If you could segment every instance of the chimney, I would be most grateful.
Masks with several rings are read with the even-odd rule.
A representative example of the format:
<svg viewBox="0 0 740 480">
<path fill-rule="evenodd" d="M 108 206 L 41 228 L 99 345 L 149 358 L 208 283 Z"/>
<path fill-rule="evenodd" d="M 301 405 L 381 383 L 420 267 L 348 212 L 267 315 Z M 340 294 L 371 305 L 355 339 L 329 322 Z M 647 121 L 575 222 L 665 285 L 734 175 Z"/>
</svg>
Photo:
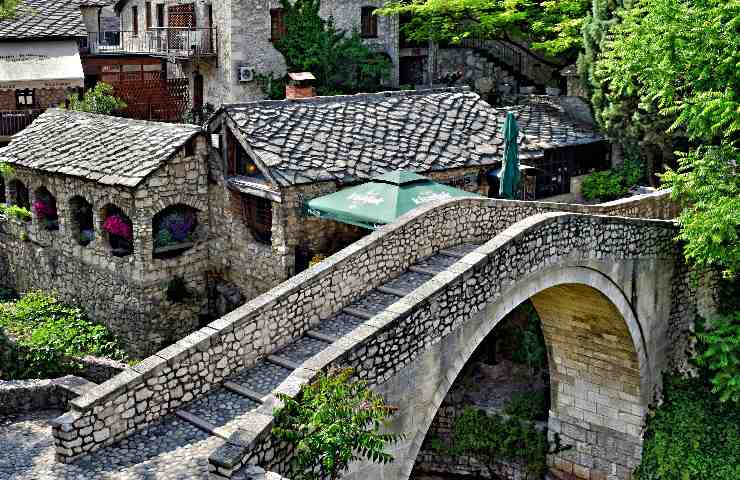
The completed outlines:
<svg viewBox="0 0 740 480">
<path fill-rule="evenodd" d="M 285 96 L 286 94 L 286 99 L 298 99 L 316 96 L 315 88 L 310 84 L 316 78 L 309 72 L 300 72 L 298 73 L 288 73 L 289 81 L 286 87 Z"/>
</svg>

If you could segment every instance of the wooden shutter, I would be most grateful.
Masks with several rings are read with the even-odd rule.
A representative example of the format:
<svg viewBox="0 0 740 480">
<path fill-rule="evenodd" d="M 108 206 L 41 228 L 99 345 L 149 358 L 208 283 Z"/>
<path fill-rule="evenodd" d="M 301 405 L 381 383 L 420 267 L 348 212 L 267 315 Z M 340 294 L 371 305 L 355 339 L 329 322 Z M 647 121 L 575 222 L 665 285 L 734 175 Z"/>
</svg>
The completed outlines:
<svg viewBox="0 0 740 480">
<path fill-rule="evenodd" d="M 145 2 L 145 27 L 147 30 L 151 29 L 152 25 L 151 26 L 152 15 L 151 6 L 151 2 Z"/>
<path fill-rule="evenodd" d="M 243 219 L 250 228 L 256 240 L 262 243 L 271 243 L 272 213 L 272 202 L 266 199 L 250 195 L 242 195 L 242 205 Z"/>
<path fill-rule="evenodd" d="M 169 28 L 195 28 L 195 13 L 194 4 L 190 4 L 172 5 L 168 7 Z"/>
<path fill-rule="evenodd" d="M 376 8 L 371 6 L 361 7 L 361 36 L 367 38 L 373 38 L 377 37 L 377 17 L 373 13 Z"/>
<path fill-rule="evenodd" d="M 136 6 L 132 6 L 132 32 L 135 37 L 138 33 L 139 28 L 138 13 L 138 7 Z"/>
<path fill-rule="evenodd" d="M 270 9 L 271 25 L 271 41 L 276 42 L 285 36 L 287 32 L 287 29 L 285 24 L 284 11 L 282 8 Z"/>
</svg>

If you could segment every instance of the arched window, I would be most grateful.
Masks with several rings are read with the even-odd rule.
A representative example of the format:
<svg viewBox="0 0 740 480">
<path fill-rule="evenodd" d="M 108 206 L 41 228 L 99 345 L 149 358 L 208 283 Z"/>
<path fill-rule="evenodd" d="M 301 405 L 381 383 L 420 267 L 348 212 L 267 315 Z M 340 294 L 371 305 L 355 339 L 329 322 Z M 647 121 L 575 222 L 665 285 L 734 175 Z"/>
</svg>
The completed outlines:
<svg viewBox="0 0 740 480">
<path fill-rule="evenodd" d="M 9 187 L 10 200 L 12 204 L 26 209 L 30 211 L 30 200 L 28 188 L 19 180 L 15 179 L 10 182 Z"/>
<path fill-rule="evenodd" d="M 153 239 L 153 257 L 158 258 L 170 258 L 179 255 L 193 246 L 195 239 L 195 231 L 197 227 L 197 210 L 191 207 L 181 204 L 177 204 L 166 208 L 159 212 L 154 216 L 152 225 Z"/>
<path fill-rule="evenodd" d="M 48 231 L 55 231 L 59 230 L 59 223 L 56 200 L 54 196 L 44 187 L 42 186 L 35 191 L 35 199 L 33 205 L 33 212 L 36 216 L 42 228 Z"/>
<path fill-rule="evenodd" d="M 95 238 L 92 205 L 80 196 L 75 196 L 69 201 L 70 211 L 70 221 L 72 236 L 81 246 L 86 246 Z"/>
<path fill-rule="evenodd" d="M 110 246 L 112 255 L 119 257 L 123 257 L 133 253 L 133 226 L 129 217 L 118 207 L 114 205 L 108 205 L 102 209 L 102 230 Z"/>
</svg>

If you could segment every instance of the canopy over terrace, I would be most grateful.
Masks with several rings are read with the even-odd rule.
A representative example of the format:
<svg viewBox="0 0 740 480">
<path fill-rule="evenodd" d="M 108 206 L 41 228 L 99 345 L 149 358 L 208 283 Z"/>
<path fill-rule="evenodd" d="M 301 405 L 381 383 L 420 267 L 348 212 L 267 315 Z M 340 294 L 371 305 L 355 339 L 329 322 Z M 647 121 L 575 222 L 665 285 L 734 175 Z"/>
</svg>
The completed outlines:
<svg viewBox="0 0 740 480">
<path fill-rule="evenodd" d="M 418 206 L 428 202 L 458 197 L 470 197 L 479 195 L 434 182 L 427 178 L 406 170 L 397 170 L 373 178 L 370 182 L 347 188 L 331 194 L 311 200 L 307 205 L 307 213 L 312 216 L 329 219 L 373 230 L 391 222 Z"/>
</svg>

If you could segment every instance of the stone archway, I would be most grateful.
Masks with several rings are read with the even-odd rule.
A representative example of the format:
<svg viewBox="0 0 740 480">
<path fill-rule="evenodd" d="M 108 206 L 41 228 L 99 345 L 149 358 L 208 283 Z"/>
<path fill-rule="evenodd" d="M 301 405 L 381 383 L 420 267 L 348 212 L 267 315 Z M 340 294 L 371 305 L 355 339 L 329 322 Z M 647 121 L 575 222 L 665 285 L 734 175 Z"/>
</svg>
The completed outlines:
<svg viewBox="0 0 740 480">
<path fill-rule="evenodd" d="M 527 299 L 531 299 L 540 316 L 547 345 L 551 382 L 551 410 L 548 424 L 550 432 L 559 433 L 563 442 L 574 446 L 548 459 L 552 467 L 565 474 L 574 474 L 579 478 L 606 479 L 608 475 L 626 479 L 641 456 L 641 426 L 655 381 L 651 376 L 641 327 L 626 296 L 608 276 L 593 268 L 580 266 L 557 266 L 532 274 L 513 285 L 458 328 L 420 355 L 406 367 L 403 374 L 395 376 L 376 388 L 391 403 L 399 406 L 401 413 L 390 428 L 407 433 L 407 439 L 393 450 L 397 461 L 381 468 L 358 464 L 349 478 L 362 478 L 371 473 L 379 478 L 408 479 L 428 429 L 448 391 L 474 351 L 506 315 Z"/>
</svg>

